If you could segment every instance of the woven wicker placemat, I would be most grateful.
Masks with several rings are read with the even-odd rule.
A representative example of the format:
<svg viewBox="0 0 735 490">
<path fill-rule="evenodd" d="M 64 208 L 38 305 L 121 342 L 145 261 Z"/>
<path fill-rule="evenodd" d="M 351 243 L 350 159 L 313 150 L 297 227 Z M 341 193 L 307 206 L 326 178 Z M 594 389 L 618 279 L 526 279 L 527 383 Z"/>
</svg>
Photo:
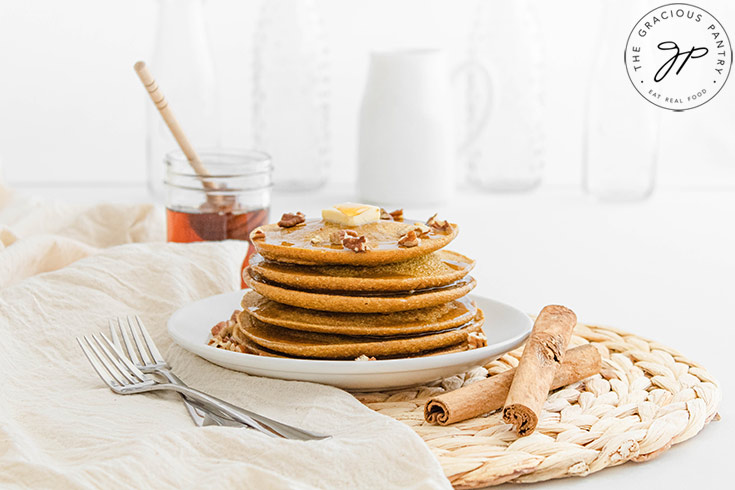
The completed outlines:
<svg viewBox="0 0 735 490">
<path fill-rule="evenodd" d="M 570 345 L 593 343 L 603 355 L 603 373 L 550 393 L 537 429 L 530 437 L 518 438 L 502 420 L 500 411 L 445 427 L 430 425 L 423 420 L 423 407 L 427 398 L 515 367 L 522 351 L 521 347 L 488 364 L 425 386 L 397 391 L 359 394 L 354 395 L 369 407 L 411 426 L 424 440 L 438 459 L 451 483 L 458 489 L 478 488 L 508 482 L 533 482 L 570 476 L 582 476 L 628 461 L 642 462 L 655 457 L 675 444 L 693 437 L 711 420 L 718 418 L 717 409 L 721 395 L 718 384 L 703 367 L 668 347 L 615 328 L 578 324 Z"/>
</svg>

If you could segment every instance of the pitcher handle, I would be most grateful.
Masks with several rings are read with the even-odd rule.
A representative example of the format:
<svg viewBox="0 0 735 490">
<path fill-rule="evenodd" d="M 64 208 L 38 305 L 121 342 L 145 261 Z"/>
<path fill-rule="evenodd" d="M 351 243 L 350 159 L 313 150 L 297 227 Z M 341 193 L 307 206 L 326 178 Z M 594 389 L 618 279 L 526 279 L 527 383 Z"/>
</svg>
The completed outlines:
<svg viewBox="0 0 735 490">
<path fill-rule="evenodd" d="M 467 61 L 456 68 L 452 75 L 453 84 L 457 82 L 463 74 L 467 74 L 474 72 L 478 74 L 481 80 L 481 84 L 484 88 L 485 94 L 483 106 L 479 116 L 472 126 L 468 128 L 466 138 L 457 146 L 457 152 L 461 154 L 467 151 L 472 144 L 478 139 L 487 125 L 496 96 L 495 91 L 495 85 L 491 75 L 483 65 L 475 61 Z"/>
</svg>

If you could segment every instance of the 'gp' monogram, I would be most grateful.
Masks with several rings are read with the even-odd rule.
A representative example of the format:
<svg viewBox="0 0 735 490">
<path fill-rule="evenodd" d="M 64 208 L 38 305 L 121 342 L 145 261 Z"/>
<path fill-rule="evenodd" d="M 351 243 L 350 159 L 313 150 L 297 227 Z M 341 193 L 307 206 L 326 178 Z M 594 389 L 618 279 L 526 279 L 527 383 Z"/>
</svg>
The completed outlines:
<svg viewBox="0 0 735 490">
<path fill-rule="evenodd" d="M 675 50 L 675 54 L 664 63 L 659 69 L 654 76 L 654 82 L 660 82 L 665 78 L 674 66 L 679 57 L 686 55 L 680 66 L 677 70 L 675 74 L 678 75 L 684 67 L 688 60 L 701 58 L 709 52 L 708 48 L 704 47 L 693 47 L 688 51 L 680 52 L 679 48 L 676 42 L 672 41 L 665 41 L 658 44 L 658 48 L 664 51 Z"/>
</svg>

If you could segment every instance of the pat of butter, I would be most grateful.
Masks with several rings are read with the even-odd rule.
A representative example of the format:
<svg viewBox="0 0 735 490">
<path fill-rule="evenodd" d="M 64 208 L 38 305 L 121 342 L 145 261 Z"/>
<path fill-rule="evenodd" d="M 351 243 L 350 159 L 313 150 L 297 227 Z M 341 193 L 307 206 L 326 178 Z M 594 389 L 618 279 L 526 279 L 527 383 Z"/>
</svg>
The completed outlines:
<svg viewBox="0 0 735 490">
<path fill-rule="evenodd" d="M 342 203 L 331 208 L 323 209 L 321 214 L 324 220 L 330 222 L 346 226 L 357 226 L 380 221 L 380 207 L 355 203 Z"/>
</svg>

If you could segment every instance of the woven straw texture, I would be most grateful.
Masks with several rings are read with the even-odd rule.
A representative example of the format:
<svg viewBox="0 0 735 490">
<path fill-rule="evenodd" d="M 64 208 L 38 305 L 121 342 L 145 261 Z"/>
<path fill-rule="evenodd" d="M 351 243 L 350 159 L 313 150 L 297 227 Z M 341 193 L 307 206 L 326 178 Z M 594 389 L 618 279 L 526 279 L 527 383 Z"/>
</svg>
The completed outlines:
<svg viewBox="0 0 735 490">
<path fill-rule="evenodd" d="M 721 396 L 718 384 L 703 367 L 670 348 L 614 328 L 577 324 L 570 346 L 593 342 L 603 356 L 603 368 L 600 374 L 551 393 L 544 407 L 537 430 L 530 436 L 519 438 L 502 421 L 500 411 L 445 427 L 430 425 L 423 420 L 423 407 L 428 398 L 517 366 L 522 351 L 521 347 L 488 364 L 426 386 L 391 392 L 355 394 L 368 407 L 410 425 L 425 441 L 439 460 L 450 482 L 458 489 L 478 488 L 508 482 L 533 482 L 570 476 L 582 476 L 628 461 L 642 462 L 655 457 L 675 444 L 693 437 L 710 421 L 717 418 L 717 408 Z"/>
</svg>

